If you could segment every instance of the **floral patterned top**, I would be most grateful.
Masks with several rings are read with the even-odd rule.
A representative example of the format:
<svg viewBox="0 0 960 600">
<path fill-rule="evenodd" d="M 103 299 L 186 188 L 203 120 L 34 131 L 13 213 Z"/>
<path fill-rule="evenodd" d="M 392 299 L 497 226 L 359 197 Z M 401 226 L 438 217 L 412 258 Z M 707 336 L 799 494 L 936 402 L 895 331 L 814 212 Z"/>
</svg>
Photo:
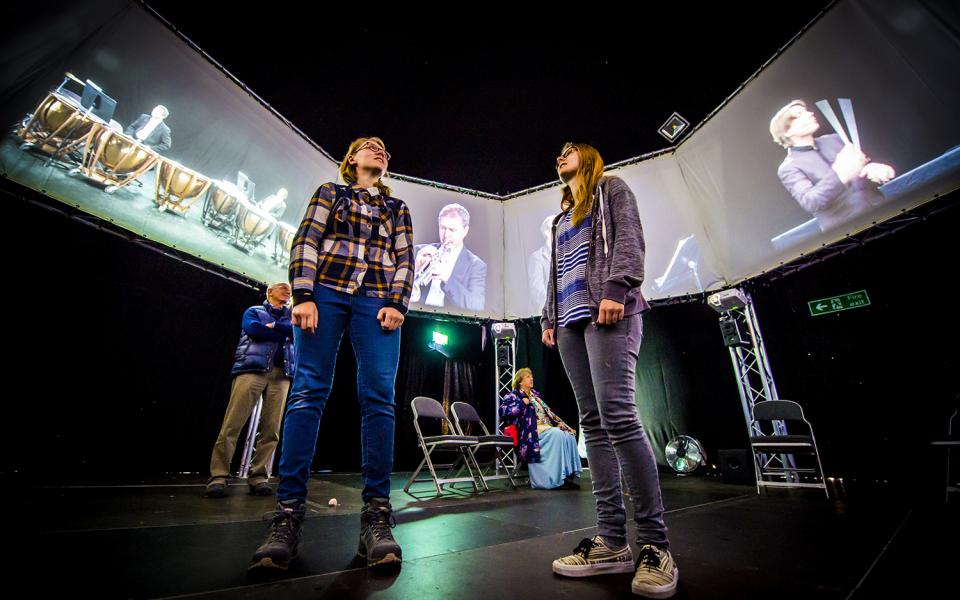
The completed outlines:
<svg viewBox="0 0 960 600">
<path fill-rule="evenodd" d="M 541 461 L 540 454 L 539 433 L 550 427 L 557 427 L 573 435 L 573 430 L 552 411 L 536 390 L 532 390 L 529 396 L 519 389 L 515 389 L 502 398 L 499 410 L 502 425 L 515 425 L 518 430 L 518 446 L 521 460 L 528 463 L 537 463 Z M 523 402 L 524 397 L 530 400 L 529 405 Z"/>
</svg>

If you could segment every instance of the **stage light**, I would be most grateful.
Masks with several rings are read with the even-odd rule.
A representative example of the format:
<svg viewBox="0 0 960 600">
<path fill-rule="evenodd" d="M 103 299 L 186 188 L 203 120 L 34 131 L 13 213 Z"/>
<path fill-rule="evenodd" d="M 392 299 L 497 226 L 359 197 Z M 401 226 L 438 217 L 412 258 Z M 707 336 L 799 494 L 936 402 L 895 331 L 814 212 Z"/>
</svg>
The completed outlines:
<svg viewBox="0 0 960 600">
<path fill-rule="evenodd" d="M 671 142 L 675 142 L 681 135 L 689 127 L 690 123 L 675 111 L 668 120 L 658 129 L 658 133 Z"/>
<path fill-rule="evenodd" d="M 448 335 L 438 331 L 433 331 L 431 334 L 431 338 L 427 345 L 428 348 L 441 354 L 447 358 L 451 358 L 452 352 L 452 348 L 449 344 L 450 340 Z"/>
</svg>

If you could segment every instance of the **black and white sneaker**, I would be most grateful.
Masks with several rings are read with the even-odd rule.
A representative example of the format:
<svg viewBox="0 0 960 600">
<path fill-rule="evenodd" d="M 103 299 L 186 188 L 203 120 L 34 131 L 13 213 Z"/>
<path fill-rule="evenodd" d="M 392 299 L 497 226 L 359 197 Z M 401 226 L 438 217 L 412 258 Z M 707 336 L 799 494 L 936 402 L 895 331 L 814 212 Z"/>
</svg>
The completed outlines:
<svg viewBox="0 0 960 600">
<path fill-rule="evenodd" d="M 620 549 L 611 549 L 603 541 L 601 536 L 597 535 L 592 538 L 584 538 L 571 554 L 554 560 L 552 564 L 553 571 L 560 575 L 571 577 L 583 577 L 602 574 L 623 573 L 634 573 L 634 567 L 632 551 L 629 544 Z"/>
</svg>

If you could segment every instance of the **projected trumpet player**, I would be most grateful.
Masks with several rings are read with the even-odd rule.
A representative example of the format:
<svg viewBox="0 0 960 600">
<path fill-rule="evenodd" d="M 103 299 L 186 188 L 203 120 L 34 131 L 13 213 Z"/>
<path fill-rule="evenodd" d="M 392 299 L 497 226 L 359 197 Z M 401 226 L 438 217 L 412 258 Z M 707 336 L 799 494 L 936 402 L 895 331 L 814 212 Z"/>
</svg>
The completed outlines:
<svg viewBox="0 0 960 600">
<path fill-rule="evenodd" d="M 416 245 L 415 273 L 411 302 L 416 302 L 430 306 L 460 308 L 478 311 L 483 310 L 485 301 L 486 263 L 464 246 L 464 240 L 469 231 L 470 213 L 461 205 L 455 203 L 444 206 L 439 212 L 438 221 L 440 243 Z"/>
<path fill-rule="evenodd" d="M 420 287 L 430 285 L 434 279 L 442 279 L 442 275 L 446 270 L 450 261 L 451 251 L 446 247 L 442 245 L 438 247 L 431 245 L 424 245 L 417 254 L 415 270 L 414 289 L 411 301 L 420 301 Z"/>
</svg>

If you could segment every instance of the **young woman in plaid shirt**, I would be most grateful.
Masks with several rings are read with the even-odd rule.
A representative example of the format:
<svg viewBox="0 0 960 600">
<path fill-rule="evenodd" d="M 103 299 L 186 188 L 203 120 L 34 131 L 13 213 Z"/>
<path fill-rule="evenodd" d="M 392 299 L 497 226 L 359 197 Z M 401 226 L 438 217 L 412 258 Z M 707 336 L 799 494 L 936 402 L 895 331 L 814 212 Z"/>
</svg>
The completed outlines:
<svg viewBox="0 0 960 600">
<path fill-rule="evenodd" d="M 412 223 L 408 209 L 381 180 L 391 158 L 380 138 L 359 138 L 351 144 L 338 170 L 346 185 L 325 182 L 312 197 L 292 245 L 289 275 L 293 291 L 294 341 L 299 361 L 288 402 L 281 452 L 278 503 L 267 540 L 255 552 L 249 568 L 286 569 L 296 554 L 303 523 L 310 467 L 314 455 L 322 412 L 331 390 L 338 349 L 344 331 L 348 329 L 357 361 L 358 395 L 361 407 L 363 502 L 358 553 L 371 566 L 400 563 L 402 552 L 392 535 L 392 509 L 389 502 L 394 433 L 394 387 L 400 348 L 400 330 L 412 290 L 414 256 Z"/>
</svg>

